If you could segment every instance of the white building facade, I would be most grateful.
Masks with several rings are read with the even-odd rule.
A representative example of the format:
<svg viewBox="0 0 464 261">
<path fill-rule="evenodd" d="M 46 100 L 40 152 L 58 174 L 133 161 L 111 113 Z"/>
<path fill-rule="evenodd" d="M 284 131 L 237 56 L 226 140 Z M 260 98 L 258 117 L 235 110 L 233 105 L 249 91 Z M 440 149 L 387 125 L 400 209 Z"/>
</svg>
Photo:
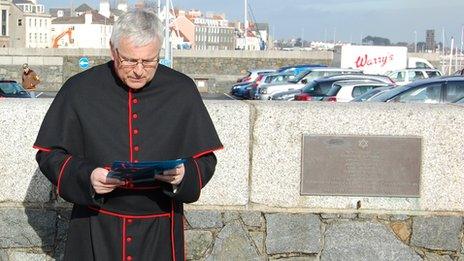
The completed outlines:
<svg viewBox="0 0 464 261">
<path fill-rule="evenodd" d="M 97 12 L 93 11 L 77 17 L 64 17 L 58 18 L 52 21 L 52 38 L 55 44 L 54 48 L 108 48 L 113 26 L 113 21 L 101 15 Z"/>
<path fill-rule="evenodd" d="M 46 48 L 50 47 L 51 39 L 50 34 L 51 16 L 45 12 L 45 8 L 43 4 L 38 4 L 36 1 L 14 0 L 10 9 L 11 15 L 9 20 L 10 24 L 10 39 L 11 37 L 10 45 L 11 47 L 42 48 Z"/>
</svg>

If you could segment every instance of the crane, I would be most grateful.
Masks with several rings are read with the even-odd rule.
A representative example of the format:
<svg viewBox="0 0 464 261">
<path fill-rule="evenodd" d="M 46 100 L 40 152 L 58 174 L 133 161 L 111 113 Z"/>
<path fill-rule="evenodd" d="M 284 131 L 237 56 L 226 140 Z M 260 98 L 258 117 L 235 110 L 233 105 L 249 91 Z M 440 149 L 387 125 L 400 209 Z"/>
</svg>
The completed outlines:
<svg viewBox="0 0 464 261">
<path fill-rule="evenodd" d="M 69 43 L 72 44 L 74 42 L 72 36 L 72 32 L 74 29 L 73 27 L 69 27 L 69 28 L 62 32 L 57 36 L 53 38 L 52 43 L 52 48 L 58 48 L 59 46 L 58 41 L 66 35 L 68 35 Z"/>
</svg>

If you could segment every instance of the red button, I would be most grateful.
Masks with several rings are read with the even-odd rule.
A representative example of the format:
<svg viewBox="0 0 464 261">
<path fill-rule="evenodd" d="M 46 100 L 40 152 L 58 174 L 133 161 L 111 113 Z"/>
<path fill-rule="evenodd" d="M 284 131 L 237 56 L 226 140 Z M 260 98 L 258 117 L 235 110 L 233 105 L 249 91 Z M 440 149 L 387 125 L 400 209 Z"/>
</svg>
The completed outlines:
<svg viewBox="0 0 464 261">
<path fill-rule="evenodd" d="M 127 256 L 126 259 L 128 261 L 132 261 L 133 260 L 132 256 Z"/>
<path fill-rule="evenodd" d="M 134 151 L 138 152 L 140 149 L 140 147 L 138 146 L 134 146 Z"/>
<path fill-rule="evenodd" d="M 132 115 L 133 119 L 137 119 L 138 118 L 138 114 L 137 113 L 133 113 Z"/>
<path fill-rule="evenodd" d="M 139 131 L 138 129 L 133 129 L 133 134 L 136 135 L 140 132 Z"/>
<path fill-rule="evenodd" d="M 132 101 L 135 105 L 136 104 L 138 103 L 138 99 L 137 98 L 133 98 Z"/>
<path fill-rule="evenodd" d="M 127 219 L 127 221 L 129 224 L 133 223 L 133 219 Z"/>
<path fill-rule="evenodd" d="M 127 238 L 126 236 L 126 242 L 128 243 L 132 242 L 132 237 L 128 236 Z"/>
</svg>

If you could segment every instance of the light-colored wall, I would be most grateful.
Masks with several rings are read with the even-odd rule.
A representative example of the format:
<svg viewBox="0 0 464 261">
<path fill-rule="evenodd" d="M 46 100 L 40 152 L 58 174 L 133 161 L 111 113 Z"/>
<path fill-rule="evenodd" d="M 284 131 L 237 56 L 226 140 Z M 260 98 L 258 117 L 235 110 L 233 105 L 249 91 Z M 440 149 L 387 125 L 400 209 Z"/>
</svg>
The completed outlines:
<svg viewBox="0 0 464 261">
<path fill-rule="evenodd" d="M 205 101 L 225 148 L 217 152 L 218 162 L 215 176 L 203 191 L 200 200 L 191 207 L 211 208 L 215 209 L 230 208 L 264 211 L 274 210 L 283 211 L 355 212 L 394 213 L 462 213 L 464 209 L 464 164 L 462 160 L 464 153 L 463 125 L 464 119 L 464 107 L 456 105 L 357 103 L 334 104 L 330 103 L 267 102 Z M 418 136 L 422 138 L 422 156 L 420 198 L 366 197 L 322 196 L 300 196 L 301 139 L 303 134 Z M 50 103 L 51 99 L 3 99 L 0 103 L 0 132 L 3 137 L 0 141 L 0 173 L 2 180 L 0 187 L 0 205 L 27 202 L 45 203 L 49 201 L 51 185 L 39 172 L 34 159 L 35 151 L 32 146 L 42 119 Z M 356 201 L 361 201 L 363 208 L 356 210 Z"/>
</svg>

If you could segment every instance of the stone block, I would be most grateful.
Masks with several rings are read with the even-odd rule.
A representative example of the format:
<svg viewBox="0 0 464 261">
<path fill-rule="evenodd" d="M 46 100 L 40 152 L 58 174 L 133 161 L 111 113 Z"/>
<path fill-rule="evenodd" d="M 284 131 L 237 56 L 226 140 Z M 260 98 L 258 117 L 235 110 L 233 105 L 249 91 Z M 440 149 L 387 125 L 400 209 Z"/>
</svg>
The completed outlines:
<svg viewBox="0 0 464 261">
<path fill-rule="evenodd" d="M 262 232 L 255 232 L 251 231 L 253 232 L 249 232 L 251 237 L 253 240 L 256 247 L 258 251 L 261 256 L 265 256 L 266 255 L 265 251 L 264 238 L 264 233 Z"/>
<path fill-rule="evenodd" d="M 31 56 L 27 57 L 27 62 L 31 67 L 35 65 L 36 66 L 40 65 L 44 65 L 44 57 L 40 56 Z"/>
<path fill-rule="evenodd" d="M 11 56 L 0 56 L 0 64 L 5 64 L 9 65 L 13 63 L 13 60 Z"/>
<path fill-rule="evenodd" d="M 10 255 L 10 257 L 9 261 L 39 261 L 50 260 L 50 259 L 46 254 L 40 253 L 34 253 L 18 251 L 12 251 Z"/>
<path fill-rule="evenodd" d="M 221 228 L 223 225 L 221 212 L 213 210 L 186 210 L 184 213 L 187 221 L 190 226 L 194 229 L 203 228 Z"/>
<path fill-rule="evenodd" d="M 12 63 L 10 64 L 14 65 L 18 65 L 18 70 L 22 70 L 21 65 L 25 63 L 28 63 L 28 57 L 24 56 L 12 56 Z"/>
<path fill-rule="evenodd" d="M 462 217 L 444 216 L 435 216 L 427 217 L 419 216 L 413 218 L 412 232 L 411 245 L 438 250 L 445 250 L 456 251 L 460 250 L 461 244 L 460 240 L 463 223 Z"/>
<path fill-rule="evenodd" d="M 251 241 L 249 233 L 247 231 L 239 221 L 232 221 L 223 228 L 218 235 L 214 243 L 213 249 L 210 255 L 206 257 L 206 261 L 221 260 L 255 260 L 260 258 L 258 251 L 255 246 L 254 242 Z"/>
<path fill-rule="evenodd" d="M 2 189 L 0 189 L 0 202 L 48 202 L 50 199 L 51 183 L 40 172 L 35 158 L 36 150 L 32 148 L 45 112 L 52 99 L 4 99 L 0 104 L 0 133 L 9 138 L 0 140 L 0 174 L 2 177 Z"/>
<path fill-rule="evenodd" d="M 206 253 L 213 243 L 213 236 L 211 232 L 207 231 L 189 230 L 185 230 L 186 252 L 186 257 L 188 261 L 192 259 L 196 260 L 204 258 Z"/>
<path fill-rule="evenodd" d="M 244 103 L 217 101 L 204 101 L 207 107 L 222 143 L 225 149 L 215 152 L 218 161 L 215 173 L 211 180 L 202 191 L 200 200 L 193 204 L 202 205 L 244 205 L 248 203 L 249 169 L 249 155 L 250 133 L 249 117 L 250 111 L 249 106 Z"/>
<path fill-rule="evenodd" d="M 223 214 L 223 223 L 228 223 L 234 220 L 239 220 L 240 218 L 240 216 L 238 212 L 236 211 L 225 211 Z"/>
<path fill-rule="evenodd" d="M 60 57 L 52 56 L 50 57 L 44 57 L 43 64 L 44 65 L 49 65 L 62 66 L 63 64 L 63 57 Z"/>
<path fill-rule="evenodd" d="M 267 254 L 294 253 L 292 252 L 303 253 L 318 253 L 322 246 L 322 233 L 321 229 L 322 223 L 317 215 L 311 214 L 293 214 L 279 213 L 275 214 L 264 214 L 267 222 L 266 231 L 267 236 L 266 241 Z"/>
<path fill-rule="evenodd" d="M 327 226 L 324 240 L 325 244 L 321 254 L 321 261 L 344 260 L 350 260 L 354 261 L 361 260 L 382 260 L 386 261 L 393 260 L 415 260 L 419 261 L 423 259 L 412 250 L 412 249 L 405 245 L 392 234 L 384 225 L 368 221 L 350 221 L 346 220 L 332 223 Z"/>
<path fill-rule="evenodd" d="M 243 211 L 245 212 L 241 212 L 240 214 L 245 225 L 252 227 L 263 227 L 262 217 L 261 212 L 257 211 Z"/>
<path fill-rule="evenodd" d="M 425 253 L 424 260 L 425 261 L 452 261 L 451 257 L 447 255 L 440 255 L 433 253 Z"/>
<path fill-rule="evenodd" d="M 430 104 L 356 103 L 343 103 L 331 104 L 325 103 L 267 102 L 250 102 L 256 112 L 256 118 L 253 122 L 252 170 L 251 177 L 253 186 L 251 190 L 251 202 L 273 207 L 290 207 L 337 209 L 355 209 L 357 200 L 362 200 L 363 208 L 373 210 L 377 209 L 401 211 L 407 210 L 464 211 L 464 193 L 461 193 L 464 181 L 461 176 L 464 171 L 464 164 L 461 164 L 461 159 L 464 154 L 464 139 L 459 139 L 464 119 L 462 108 L 455 106 Z M 399 136 L 418 136 L 422 138 L 422 164 L 420 200 L 415 198 L 374 197 L 318 196 L 300 196 L 300 186 L 302 143 L 302 135 L 376 135 Z M 435 120 L 424 121 L 425 117 Z M 330 121 L 326 116 L 330 114 Z"/>
<path fill-rule="evenodd" d="M 54 244 L 55 232 L 56 214 L 55 212 L 42 209 L 32 209 L 2 208 L 0 211 L 0 231 L 3 231 L 0 235 L 0 248 L 13 248 L 36 247 L 44 247 L 51 246 Z"/>
</svg>

